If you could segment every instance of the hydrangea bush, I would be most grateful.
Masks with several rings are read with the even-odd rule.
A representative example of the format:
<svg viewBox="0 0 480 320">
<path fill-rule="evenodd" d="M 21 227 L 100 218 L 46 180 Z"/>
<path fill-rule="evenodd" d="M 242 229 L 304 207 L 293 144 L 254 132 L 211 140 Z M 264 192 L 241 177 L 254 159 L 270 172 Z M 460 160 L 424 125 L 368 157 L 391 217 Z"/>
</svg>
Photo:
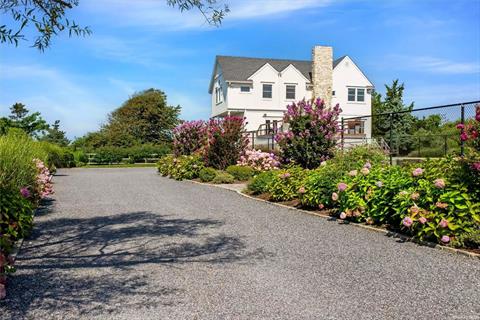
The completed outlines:
<svg viewBox="0 0 480 320">
<path fill-rule="evenodd" d="M 277 158 L 273 153 L 264 152 L 260 150 L 250 149 L 246 149 L 244 154 L 240 156 L 240 160 L 236 163 L 241 166 L 246 166 L 250 167 L 259 172 L 264 171 L 275 169 L 279 167 L 280 163 Z"/>
<path fill-rule="evenodd" d="M 201 120 L 194 121 L 186 121 L 176 127 L 173 131 L 173 147 L 175 156 L 186 155 L 190 155 L 196 152 L 200 151 L 205 147 L 207 140 L 207 127 L 205 122 Z"/>
<path fill-rule="evenodd" d="M 288 129 L 284 132 L 278 133 L 275 138 L 281 149 L 281 155 L 284 162 L 289 163 L 293 162 L 305 168 L 312 169 L 318 167 L 322 161 L 326 160 L 333 156 L 335 146 L 337 142 L 337 134 L 339 130 L 338 119 L 341 110 L 338 104 L 333 108 L 329 108 L 320 98 L 312 102 L 303 100 L 297 103 L 293 103 L 287 107 L 287 111 L 284 116 L 283 122 L 288 125 Z"/>
</svg>

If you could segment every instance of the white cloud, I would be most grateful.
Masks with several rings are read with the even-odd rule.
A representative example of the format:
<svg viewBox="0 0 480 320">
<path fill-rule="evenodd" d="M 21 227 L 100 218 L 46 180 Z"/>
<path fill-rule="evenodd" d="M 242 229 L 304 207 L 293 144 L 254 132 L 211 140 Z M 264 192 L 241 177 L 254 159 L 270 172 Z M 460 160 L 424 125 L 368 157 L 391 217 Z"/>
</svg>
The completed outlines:
<svg viewBox="0 0 480 320">
<path fill-rule="evenodd" d="M 57 69 L 34 64 L 28 65 L 0 64 L 0 84 L 4 91 L 0 99 L 2 114 L 8 113 L 9 106 L 18 101 L 24 103 L 32 111 L 38 111 L 50 123 L 57 119 L 61 121 L 61 127 L 66 129 L 69 138 L 82 135 L 86 132 L 96 130 L 105 119 L 107 114 L 115 104 L 111 97 L 105 97 L 86 85 L 82 85 L 79 79 L 74 79 L 66 75 Z"/>
<path fill-rule="evenodd" d="M 167 5 L 165 1 L 153 0 L 139 0 L 135 1 L 127 0 L 104 0 L 100 2 L 95 1 L 82 2 L 83 10 L 87 10 L 90 15 L 101 15 L 101 19 L 107 19 L 115 21 L 116 24 L 122 26 L 149 26 L 154 27 L 159 31 L 167 31 L 187 29 L 195 29 L 212 30 L 213 28 L 207 24 L 201 13 L 195 9 L 188 11 L 180 12 L 179 8 L 174 8 Z M 227 1 L 219 1 L 219 5 L 226 4 L 229 6 L 230 12 L 225 15 L 224 24 L 241 20 L 248 20 L 258 18 L 268 18 L 301 10 L 322 7 L 331 4 L 333 0 L 229 0 Z"/>
<path fill-rule="evenodd" d="M 387 64 L 391 67 L 404 70 L 408 69 L 412 71 L 433 73 L 438 74 L 475 74 L 480 73 L 480 62 L 466 62 L 454 61 L 447 59 L 428 56 L 416 56 L 396 55 L 392 55 L 386 58 L 383 64 Z"/>
</svg>

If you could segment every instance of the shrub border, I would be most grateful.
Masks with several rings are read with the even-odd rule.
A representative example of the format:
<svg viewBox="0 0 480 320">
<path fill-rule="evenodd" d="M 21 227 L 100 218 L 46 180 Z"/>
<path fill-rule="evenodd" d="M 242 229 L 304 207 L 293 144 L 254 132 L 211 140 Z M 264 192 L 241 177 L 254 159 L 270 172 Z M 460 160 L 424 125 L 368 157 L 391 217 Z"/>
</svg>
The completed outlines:
<svg viewBox="0 0 480 320">
<path fill-rule="evenodd" d="M 389 237 L 401 239 L 402 241 L 414 243 L 432 248 L 466 256 L 473 258 L 480 259 L 480 254 L 462 249 L 444 246 L 430 242 L 422 241 L 415 239 L 412 237 L 392 231 L 376 227 L 353 222 L 345 223 L 346 224 L 377 232 L 382 233 Z M 244 197 L 269 204 L 305 214 L 311 215 L 336 221 L 340 219 L 338 219 L 329 215 L 318 213 L 320 212 L 310 211 L 266 200 L 246 194 L 244 192 L 222 185 L 218 185 L 190 180 L 184 180 L 196 184 L 197 184 L 215 187 L 234 192 Z"/>
</svg>

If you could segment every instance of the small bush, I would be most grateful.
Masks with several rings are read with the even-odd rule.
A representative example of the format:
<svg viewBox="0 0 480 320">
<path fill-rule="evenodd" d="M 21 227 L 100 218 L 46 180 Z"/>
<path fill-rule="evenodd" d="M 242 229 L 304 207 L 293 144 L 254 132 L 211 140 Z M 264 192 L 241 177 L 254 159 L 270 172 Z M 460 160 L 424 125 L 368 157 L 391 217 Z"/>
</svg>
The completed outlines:
<svg viewBox="0 0 480 320">
<path fill-rule="evenodd" d="M 246 181 L 250 179 L 254 174 L 254 169 L 250 167 L 236 165 L 232 165 L 232 166 L 227 167 L 226 171 L 233 176 L 237 180 L 242 181 Z"/>
<path fill-rule="evenodd" d="M 257 171 L 263 171 L 275 169 L 279 167 L 280 163 L 277 158 L 273 153 L 269 152 L 263 152 L 260 150 L 253 150 L 247 149 L 238 162 L 238 165 L 243 166 L 247 166 L 252 168 Z"/>
<path fill-rule="evenodd" d="M 252 181 L 248 184 L 247 188 L 251 193 L 256 195 L 260 194 L 267 193 L 270 191 L 268 187 L 272 182 L 274 179 L 276 175 L 278 175 L 279 170 L 272 170 L 270 171 L 265 171 L 260 173 L 255 176 L 254 177 Z"/>
<path fill-rule="evenodd" d="M 458 247 L 476 249 L 480 249 L 480 230 L 478 227 L 477 229 L 469 233 L 460 234 L 452 243 L 453 246 Z"/>
<path fill-rule="evenodd" d="M 212 181 L 212 183 L 217 184 L 229 184 L 234 182 L 235 178 L 230 174 L 226 172 L 220 171 L 218 171 L 215 177 Z"/>
<path fill-rule="evenodd" d="M 202 182 L 210 182 L 215 178 L 217 174 L 217 170 L 215 169 L 206 167 L 206 168 L 201 169 L 199 172 L 199 177 Z"/>
<path fill-rule="evenodd" d="M 186 156 L 174 157 L 173 155 L 169 155 L 162 158 L 158 161 L 157 166 L 159 173 L 165 176 L 169 176 L 174 179 L 178 180 L 189 179 L 194 179 L 199 177 L 200 170 L 204 167 L 202 159 L 198 156 Z"/>
<path fill-rule="evenodd" d="M 275 201 L 289 201 L 299 197 L 300 196 L 299 192 L 301 187 L 303 187 L 303 181 L 307 175 L 309 171 L 297 166 L 294 166 L 286 169 L 278 170 L 276 175 L 273 175 L 271 180 L 267 187 L 271 196 L 271 199 Z"/>
</svg>

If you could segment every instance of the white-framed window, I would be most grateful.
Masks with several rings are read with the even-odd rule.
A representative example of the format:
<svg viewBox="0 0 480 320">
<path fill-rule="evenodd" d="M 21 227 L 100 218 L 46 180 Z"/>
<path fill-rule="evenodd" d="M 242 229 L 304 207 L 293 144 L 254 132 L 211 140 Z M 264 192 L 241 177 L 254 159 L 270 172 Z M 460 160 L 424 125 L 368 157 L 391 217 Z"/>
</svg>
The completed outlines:
<svg viewBox="0 0 480 320">
<path fill-rule="evenodd" d="M 296 86 L 294 85 L 286 85 L 286 99 L 288 100 L 292 100 L 296 98 Z"/>
<path fill-rule="evenodd" d="M 217 104 L 222 102 L 223 100 L 222 88 L 220 87 L 216 87 L 215 90 L 215 100 Z"/>
<path fill-rule="evenodd" d="M 365 89 L 363 88 L 348 88 L 348 101 L 351 102 L 364 102 L 365 100 Z"/>
<path fill-rule="evenodd" d="M 271 99 L 272 97 L 273 85 L 271 84 L 263 84 L 262 87 L 262 97 L 267 99 Z"/>
<path fill-rule="evenodd" d="M 245 93 L 249 93 L 250 91 L 250 87 L 248 86 L 241 86 L 240 89 L 241 92 Z"/>
</svg>

